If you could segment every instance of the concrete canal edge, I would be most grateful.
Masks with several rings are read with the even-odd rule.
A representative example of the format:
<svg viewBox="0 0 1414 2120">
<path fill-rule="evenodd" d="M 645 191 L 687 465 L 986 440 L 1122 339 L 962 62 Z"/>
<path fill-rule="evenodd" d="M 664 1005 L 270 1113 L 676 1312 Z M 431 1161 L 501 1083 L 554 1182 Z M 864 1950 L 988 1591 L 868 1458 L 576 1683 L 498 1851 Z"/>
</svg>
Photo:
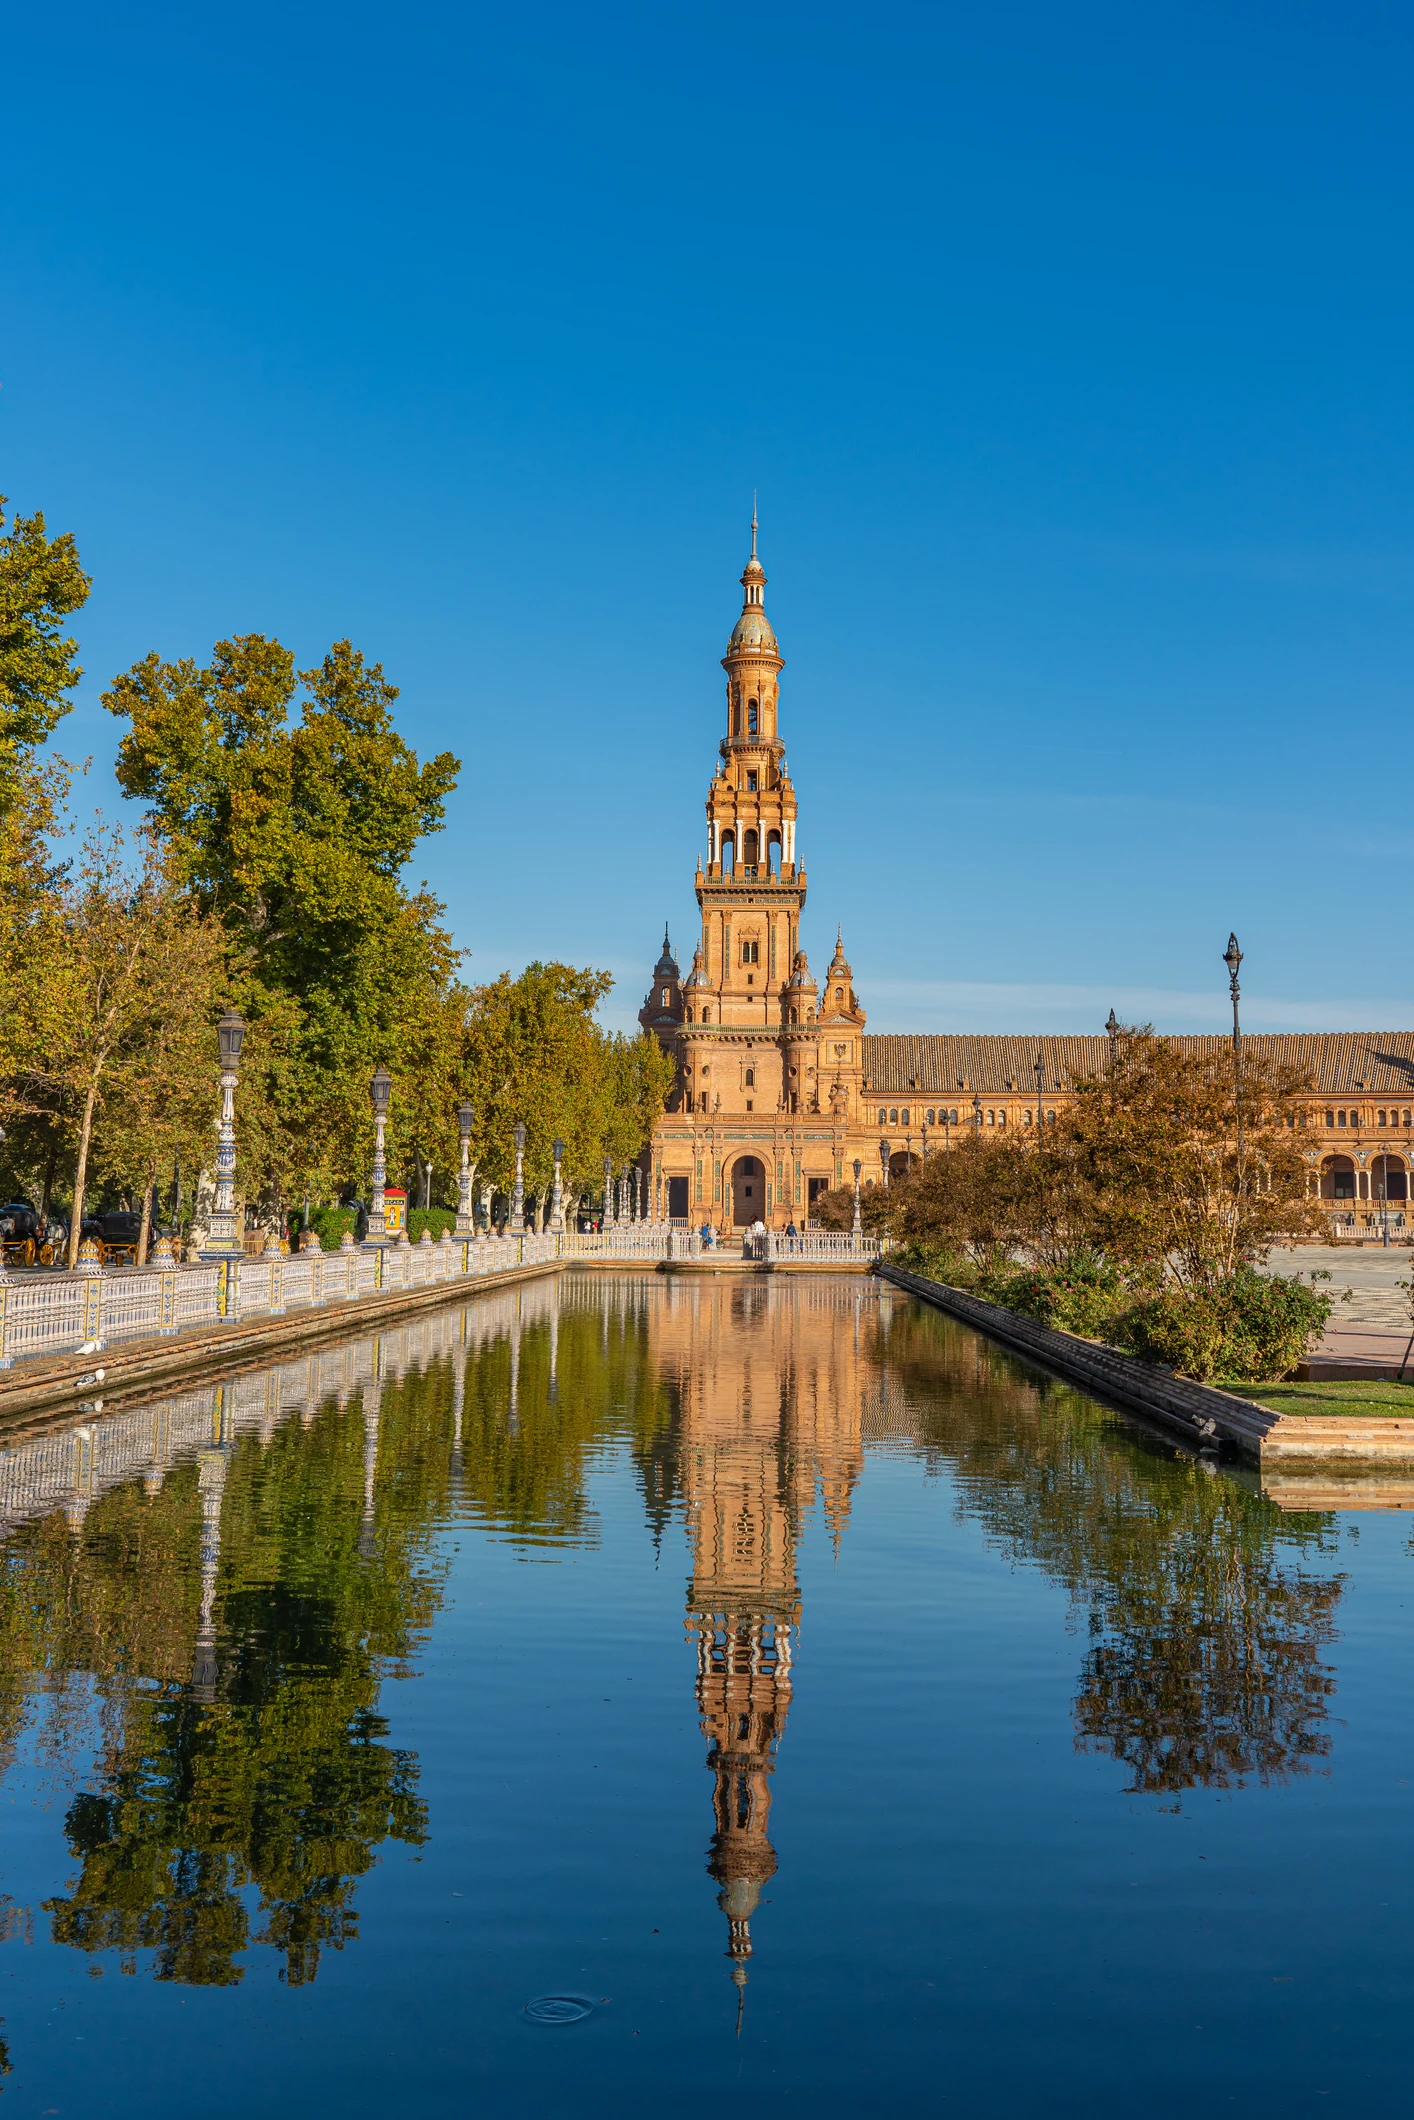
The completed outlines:
<svg viewBox="0 0 1414 2120">
<path fill-rule="evenodd" d="M 387 1296 L 332 1303 L 244 1323 L 202 1327 L 177 1337 L 119 1342 L 96 1353 L 67 1355 L 25 1363 L 0 1373 L 0 1435 L 11 1422 L 65 1412 L 109 1410 L 180 1381 L 195 1381 L 210 1374 L 263 1365 L 291 1348 L 339 1337 L 357 1336 L 401 1323 L 421 1311 L 473 1300 L 483 1293 L 565 1270 L 567 1261 L 550 1260 L 515 1265 L 501 1272 L 446 1281 L 421 1289 L 392 1291 Z"/>
<path fill-rule="evenodd" d="M 1265 1468 L 1273 1463 L 1322 1465 L 1341 1460 L 1414 1463 L 1414 1419 L 1279 1414 L 1234 1394 L 1162 1371 L 1118 1350 L 1039 1323 L 950 1286 L 882 1262 L 881 1276 L 1053 1373 L 1206 1449 L 1225 1444 Z"/>
</svg>

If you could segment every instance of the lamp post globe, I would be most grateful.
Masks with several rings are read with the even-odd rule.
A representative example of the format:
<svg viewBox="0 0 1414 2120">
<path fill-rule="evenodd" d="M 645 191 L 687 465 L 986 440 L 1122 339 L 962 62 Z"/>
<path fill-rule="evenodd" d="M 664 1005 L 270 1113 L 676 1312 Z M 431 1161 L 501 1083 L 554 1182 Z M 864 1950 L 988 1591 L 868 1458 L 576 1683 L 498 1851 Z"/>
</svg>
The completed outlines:
<svg viewBox="0 0 1414 2120">
<path fill-rule="evenodd" d="M 218 1049 L 221 1071 L 233 1073 L 237 1072 L 246 1027 L 240 1013 L 229 1005 L 217 1023 Z"/>
</svg>

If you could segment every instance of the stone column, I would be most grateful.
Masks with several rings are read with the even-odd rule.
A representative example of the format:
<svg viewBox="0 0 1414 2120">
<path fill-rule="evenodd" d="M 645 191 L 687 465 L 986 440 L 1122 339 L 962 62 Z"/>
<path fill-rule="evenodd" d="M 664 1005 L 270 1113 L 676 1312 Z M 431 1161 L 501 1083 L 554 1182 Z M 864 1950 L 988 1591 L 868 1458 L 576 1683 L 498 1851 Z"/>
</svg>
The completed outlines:
<svg viewBox="0 0 1414 2120">
<path fill-rule="evenodd" d="M 553 1144 L 553 1181 L 549 1227 L 552 1232 L 561 1233 L 565 1230 L 565 1218 L 563 1208 L 562 1167 L 565 1151 L 564 1142 L 557 1138 Z"/>
<path fill-rule="evenodd" d="M 515 1149 L 515 1170 L 509 1220 L 509 1228 L 519 1234 L 524 1228 L 524 1198 L 523 1165 L 526 1130 L 523 1123 L 518 1122 L 513 1130 Z"/>
</svg>

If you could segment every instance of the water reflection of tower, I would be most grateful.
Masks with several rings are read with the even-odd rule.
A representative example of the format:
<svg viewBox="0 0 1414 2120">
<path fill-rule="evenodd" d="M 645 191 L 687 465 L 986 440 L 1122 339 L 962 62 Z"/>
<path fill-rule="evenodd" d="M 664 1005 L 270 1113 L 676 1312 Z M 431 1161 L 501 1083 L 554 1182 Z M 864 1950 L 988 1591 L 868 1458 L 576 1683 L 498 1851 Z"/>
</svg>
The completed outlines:
<svg viewBox="0 0 1414 2120">
<path fill-rule="evenodd" d="M 792 1693 L 792 1637 L 801 1613 L 796 1557 L 804 1523 L 818 1491 L 837 1544 L 860 1467 L 864 1368 L 858 1349 L 854 1318 L 863 1290 L 792 1283 L 728 1287 L 716 1282 L 669 1283 L 653 1324 L 660 1369 L 676 1376 L 681 1410 L 681 1466 L 693 1552 L 686 1621 L 697 1646 L 697 1699 L 713 1783 L 714 1830 L 708 1864 L 726 1920 L 733 1979 L 742 1991 L 753 1946 L 750 1923 L 778 1861 L 769 1836 L 772 1775 Z"/>
</svg>

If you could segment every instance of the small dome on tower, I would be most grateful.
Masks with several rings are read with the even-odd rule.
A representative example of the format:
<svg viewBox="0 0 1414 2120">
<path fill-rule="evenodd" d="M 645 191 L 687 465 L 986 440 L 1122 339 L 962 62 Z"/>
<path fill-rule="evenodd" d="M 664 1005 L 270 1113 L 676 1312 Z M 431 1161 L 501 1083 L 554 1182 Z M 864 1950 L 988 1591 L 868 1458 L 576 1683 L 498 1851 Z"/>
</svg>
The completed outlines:
<svg viewBox="0 0 1414 2120">
<path fill-rule="evenodd" d="M 692 968 L 687 979 L 684 983 L 684 992 L 705 987 L 709 984 L 705 972 L 702 950 L 699 946 L 694 955 Z"/>
<path fill-rule="evenodd" d="M 795 956 L 791 978 L 788 984 L 789 989 L 798 992 L 804 990 L 815 991 L 815 983 L 809 973 L 808 960 L 805 952 L 799 951 Z"/>
<path fill-rule="evenodd" d="M 755 508 L 753 504 L 750 555 L 741 579 L 744 593 L 743 609 L 729 640 L 726 660 L 739 656 L 760 656 L 780 660 L 778 641 L 764 611 L 763 599 L 766 576 L 756 550 L 758 524 Z"/>
</svg>

